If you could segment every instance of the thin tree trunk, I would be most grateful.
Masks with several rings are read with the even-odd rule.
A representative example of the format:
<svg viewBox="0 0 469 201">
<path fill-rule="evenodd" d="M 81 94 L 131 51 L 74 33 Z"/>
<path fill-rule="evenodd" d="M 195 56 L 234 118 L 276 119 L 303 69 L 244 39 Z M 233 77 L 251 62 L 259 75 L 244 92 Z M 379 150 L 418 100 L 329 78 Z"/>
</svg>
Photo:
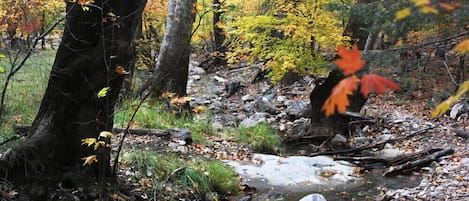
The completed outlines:
<svg viewBox="0 0 469 201">
<path fill-rule="evenodd" d="M 114 69 L 119 66 L 126 68 L 131 65 L 133 50 L 131 43 L 137 26 L 136 21 L 140 18 L 146 0 L 122 0 L 104 1 L 98 0 L 93 4 L 89 6 L 89 11 L 85 11 L 79 4 L 67 3 L 67 15 L 63 37 L 54 62 L 46 91 L 43 97 L 39 111 L 33 123 L 26 142 L 16 147 L 2 158 L 1 163 L 3 177 L 17 184 L 25 183 L 34 180 L 43 180 L 47 177 L 59 178 L 68 171 L 80 171 L 83 162 L 81 158 L 96 153 L 91 149 L 81 145 L 81 139 L 98 137 L 101 131 L 111 130 L 113 125 L 113 109 L 116 101 L 125 75 L 116 73 Z M 98 162 L 99 166 L 109 170 L 109 148 Z M 96 93 L 105 87 L 109 87 L 109 91 L 105 97 L 98 97 Z M 89 170 L 90 176 L 97 177 L 98 166 L 90 166 Z"/>
<path fill-rule="evenodd" d="M 179 96 L 183 96 L 186 95 L 186 91 L 188 75 L 188 70 L 190 55 L 190 43 L 193 23 L 195 19 L 194 4 L 197 0 L 170 0 L 168 6 L 168 15 L 165 34 L 161 46 L 156 65 L 156 74 L 150 85 L 154 85 L 154 95 L 158 96 L 167 91 L 175 93 Z"/>
</svg>

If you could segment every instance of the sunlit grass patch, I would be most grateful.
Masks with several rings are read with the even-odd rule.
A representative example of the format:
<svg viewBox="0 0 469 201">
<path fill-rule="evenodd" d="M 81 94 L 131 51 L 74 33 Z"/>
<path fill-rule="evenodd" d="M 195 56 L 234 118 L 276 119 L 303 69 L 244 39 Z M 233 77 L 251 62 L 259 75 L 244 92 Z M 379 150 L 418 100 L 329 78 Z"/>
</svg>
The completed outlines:
<svg viewBox="0 0 469 201">
<path fill-rule="evenodd" d="M 167 110 L 167 107 L 163 103 L 157 102 L 151 103 L 145 102 L 138 111 L 134 119 L 134 127 L 141 128 L 175 129 L 173 128 L 187 129 L 192 132 L 192 138 L 195 143 L 204 144 L 208 142 L 204 135 L 211 134 L 211 129 L 208 118 L 203 120 L 194 121 L 191 116 L 184 116 L 179 117 L 172 112 Z M 129 121 L 138 104 L 138 100 L 125 100 L 119 107 L 115 115 L 115 126 L 125 127 Z"/>
<path fill-rule="evenodd" d="M 46 88 L 50 72 L 55 56 L 55 51 L 49 50 L 41 50 L 33 53 L 21 69 L 11 79 L 7 89 L 4 110 L 1 118 L 0 141 L 6 140 L 14 135 L 13 128 L 13 124 L 23 124 L 30 125 L 32 122 L 39 108 L 42 97 Z M 0 59 L 0 66 L 6 71 L 0 74 L 0 86 L 3 88 L 6 79 L 11 68 L 10 60 L 7 58 Z M 13 146 L 17 141 L 13 142 L 0 147 L 1 151 Z"/>
<path fill-rule="evenodd" d="M 133 150 L 123 154 L 122 161 L 120 161 L 133 170 L 132 177 L 136 183 L 146 186 L 147 190 L 155 192 L 155 196 L 160 199 L 171 197 L 177 193 L 179 198 L 183 194 L 192 198 L 197 197 L 203 198 L 208 195 L 214 192 L 226 195 L 234 195 L 238 193 L 239 187 L 239 177 L 233 170 L 218 161 L 211 161 L 200 158 L 182 159 L 182 156 L 172 153 L 158 154 L 146 151 L 139 151 Z"/>
<path fill-rule="evenodd" d="M 239 127 L 234 133 L 234 137 L 238 139 L 241 142 L 249 144 L 253 150 L 258 152 L 265 153 L 276 153 L 280 148 L 282 144 L 281 138 L 277 133 L 272 127 L 272 126 L 266 123 L 260 123 L 255 126 L 247 128 L 243 127 Z"/>
</svg>

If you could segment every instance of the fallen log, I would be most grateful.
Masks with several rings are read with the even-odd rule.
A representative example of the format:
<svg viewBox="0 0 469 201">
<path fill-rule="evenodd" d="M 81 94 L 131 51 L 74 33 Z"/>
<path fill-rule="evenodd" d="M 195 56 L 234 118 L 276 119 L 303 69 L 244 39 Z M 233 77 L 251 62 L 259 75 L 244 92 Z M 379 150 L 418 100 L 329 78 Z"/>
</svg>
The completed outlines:
<svg viewBox="0 0 469 201">
<path fill-rule="evenodd" d="M 406 163 L 394 166 L 389 167 L 383 174 L 385 176 L 393 176 L 399 174 L 406 173 L 422 167 L 434 161 L 443 156 L 449 155 L 454 153 L 454 149 L 450 148 L 447 148 L 442 150 L 435 152 L 420 159 L 406 162 Z"/>
<path fill-rule="evenodd" d="M 434 128 L 440 124 L 432 126 L 414 132 L 408 135 L 400 137 L 372 143 L 368 145 L 363 146 L 349 149 L 341 150 L 327 151 L 323 152 L 311 153 L 310 156 L 312 157 L 314 156 L 327 155 L 346 154 L 350 154 L 360 152 L 366 150 L 383 146 L 388 143 L 391 143 L 411 138 L 425 133 L 429 130 Z"/>
<path fill-rule="evenodd" d="M 165 137 L 170 135 L 170 134 L 169 130 L 156 129 L 152 129 L 141 128 L 137 129 L 130 129 L 128 130 L 129 134 L 142 136 L 145 135 L 150 135 L 158 137 Z M 113 133 L 121 133 L 125 132 L 126 129 L 124 128 L 113 128 Z"/>
<path fill-rule="evenodd" d="M 362 167 L 366 169 L 372 169 L 378 166 L 386 168 L 403 164 L 410 161 L 415 161 L 425 157 L 429 155 L 440 151 L 444 149 L 436 148 L 438 149 L 428 149 L 414 153 L 404 154 L 390 158 L 371 156 L 361 156 L 357 157 L 351 156 L 335 156 L 333 160 L 342 160 L 347 161 Z"/>
<path fill-rule="evenodd" d="M 181 140 L 183 140 L 189 143 L 193 142 L 192 141 L 191 139 L 191 135 L 190 131 L 182 129 L 165 129 L 167 130 L 159 129 L 155 129 L 141 128 L 135 129 L 128 129 L 128 134 L 143 136 L 144 135 L 149 135 L 157 137 L 168 137 L 177 138 Z M 13 128 L 18 137 L 14 138 L 17 139 L 23 136 L 26 136 L 31 126 L 27 125 L 16 124 Z M 126 129 L 124 128 L 113 128 L 112 132 L 116 134 L 118 133 L 122 133 L 126 131 Z"/>
</svg>

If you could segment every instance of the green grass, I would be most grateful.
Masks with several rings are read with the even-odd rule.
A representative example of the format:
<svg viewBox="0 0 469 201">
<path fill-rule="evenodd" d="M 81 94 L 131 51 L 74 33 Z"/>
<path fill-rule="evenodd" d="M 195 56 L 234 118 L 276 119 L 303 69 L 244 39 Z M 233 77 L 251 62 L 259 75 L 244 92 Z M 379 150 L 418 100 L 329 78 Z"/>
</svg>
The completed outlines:
<svg viewBox="0 0 469 201">
<path fill-rule="evenodd" d="M 30 125 L 31 124 L 39 108 L 42 97 L 46 87 L 49 75 L 55 56 L 55 51 L 47 50 L 41 50 L 32 54 L 20 71 L 16 73 L 9 83 L 6 95 L 4 112 L 1 120 L 0 137 L 0 141 L 7 139 L 14 135 L 12 127 L 15 123 Z M 8 57 L 6 58 L 0 59 L 0 66 L 5 69 L 5 73 L 0 73 L 0 86 L 3 88 L 7 75 L 11 68 Z M 15 145 L 15 143 L 10 143 L 0 147 L 0 151 L 6 149 Z"/>
<path fill-rule="evenodd" d="M 192 138 L 195 143 L 202 144 L 207 144 L 208 142 L 205 136 L 206 134 L 210 134 L 212 131 L 208 120 L 203 120 L 195 121 L 189 116 L 178 117 L 172 112 L 167 110 L 165 105 L 159 102 L 155 102 L 151 104 L 146 101 L 139 110 L 136 115 L 134 119 L 135 126 L 138 128 L 147 128 L 170 129 L 177 128 L 190 130 L 192 133 Z M 114 120 L 116 126 L 125 127 L 129 121 L 138 104 L 138 100 L 125 100 L 119 107 L 115 115 L 115 122 Z"/>
<path fill-rule="evenodd" d="M 225 195 L 234 195 L 238 193 L 239 189 L 239 177 L 233 170 L 218 161 L 211 161 L 201 158 L 194 158 L 187 160 L 182 159 L 182 156 L 172 153 L 158 154 L 147 151 L 136 151 L 134 150 L 123 154 L 122 161 L 131 166 L 136 173 L 133 178 L 138 182 L 147 179 L 151 179 L 154 185 L 149 190 L 158 193 L 159 198 L 170 197 L 170 191 L 189 192 L 199 197 L 203 197 L 208 194 L 215 192 Z M 173 190 L 167 190 L 169 186 Z"/>
<path fill-rule="evenodd" d="M 269 124 L 265 123 L 260 123 L 255 126 L 249 128 L 239 127 L 234 133 L 235 137 L 241 142 L 249 144 L 253 150 L 258 152 L 265 153 L 277 153 L 280 148 L 282 144 L 281 138 L 273 128 Z"/>
</svg>

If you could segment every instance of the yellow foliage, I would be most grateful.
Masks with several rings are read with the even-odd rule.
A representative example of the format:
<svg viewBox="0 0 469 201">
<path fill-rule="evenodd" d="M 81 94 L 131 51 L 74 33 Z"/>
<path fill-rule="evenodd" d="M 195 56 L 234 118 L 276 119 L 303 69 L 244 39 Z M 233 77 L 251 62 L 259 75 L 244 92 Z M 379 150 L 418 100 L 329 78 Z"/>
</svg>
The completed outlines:
<svg viewBox="0 0 469 201">
<path fill-rule="evenodd" d="M 456 46 L 453 50 L 454 51 L 456 51 L 463 55 L 467 54 L 469 51 L 469 39 L 467 39 L 463 41 L 457 45 Z"/>
<path fill-rule="evenodd" d="M 90 155 L 92 156 L 84 157 L 81 159 L 84 160 L 83 166 L 88 165 L 90 165 L 94 163 L 94 162 L 98 162 L 97 157 L 96 155 Z"/>
<path fill-rule="evenodd" d="M 86 138 L 81 140 L 83 146 L 84 145 L 90 146 L 96 143 L 97 139 L 95 138 Z"/>
<path fill-rule="evenodd" d="M 411 11 L 409 8 L 405 8 L 401 10 L 400 10 L 395 14 L 396 18 L 394 19 L 399 20 L 401 20 L 407 18 L 409 15 L 410 17 Z"/>
<path fill-rule="evenodd" d="M 107 131 L 103 131 L 101 132 L 100 132 L 99 136 L 105 138 L 109 138 L 113 136 L 113 134 L 111 132 Z"/>
</svg>

